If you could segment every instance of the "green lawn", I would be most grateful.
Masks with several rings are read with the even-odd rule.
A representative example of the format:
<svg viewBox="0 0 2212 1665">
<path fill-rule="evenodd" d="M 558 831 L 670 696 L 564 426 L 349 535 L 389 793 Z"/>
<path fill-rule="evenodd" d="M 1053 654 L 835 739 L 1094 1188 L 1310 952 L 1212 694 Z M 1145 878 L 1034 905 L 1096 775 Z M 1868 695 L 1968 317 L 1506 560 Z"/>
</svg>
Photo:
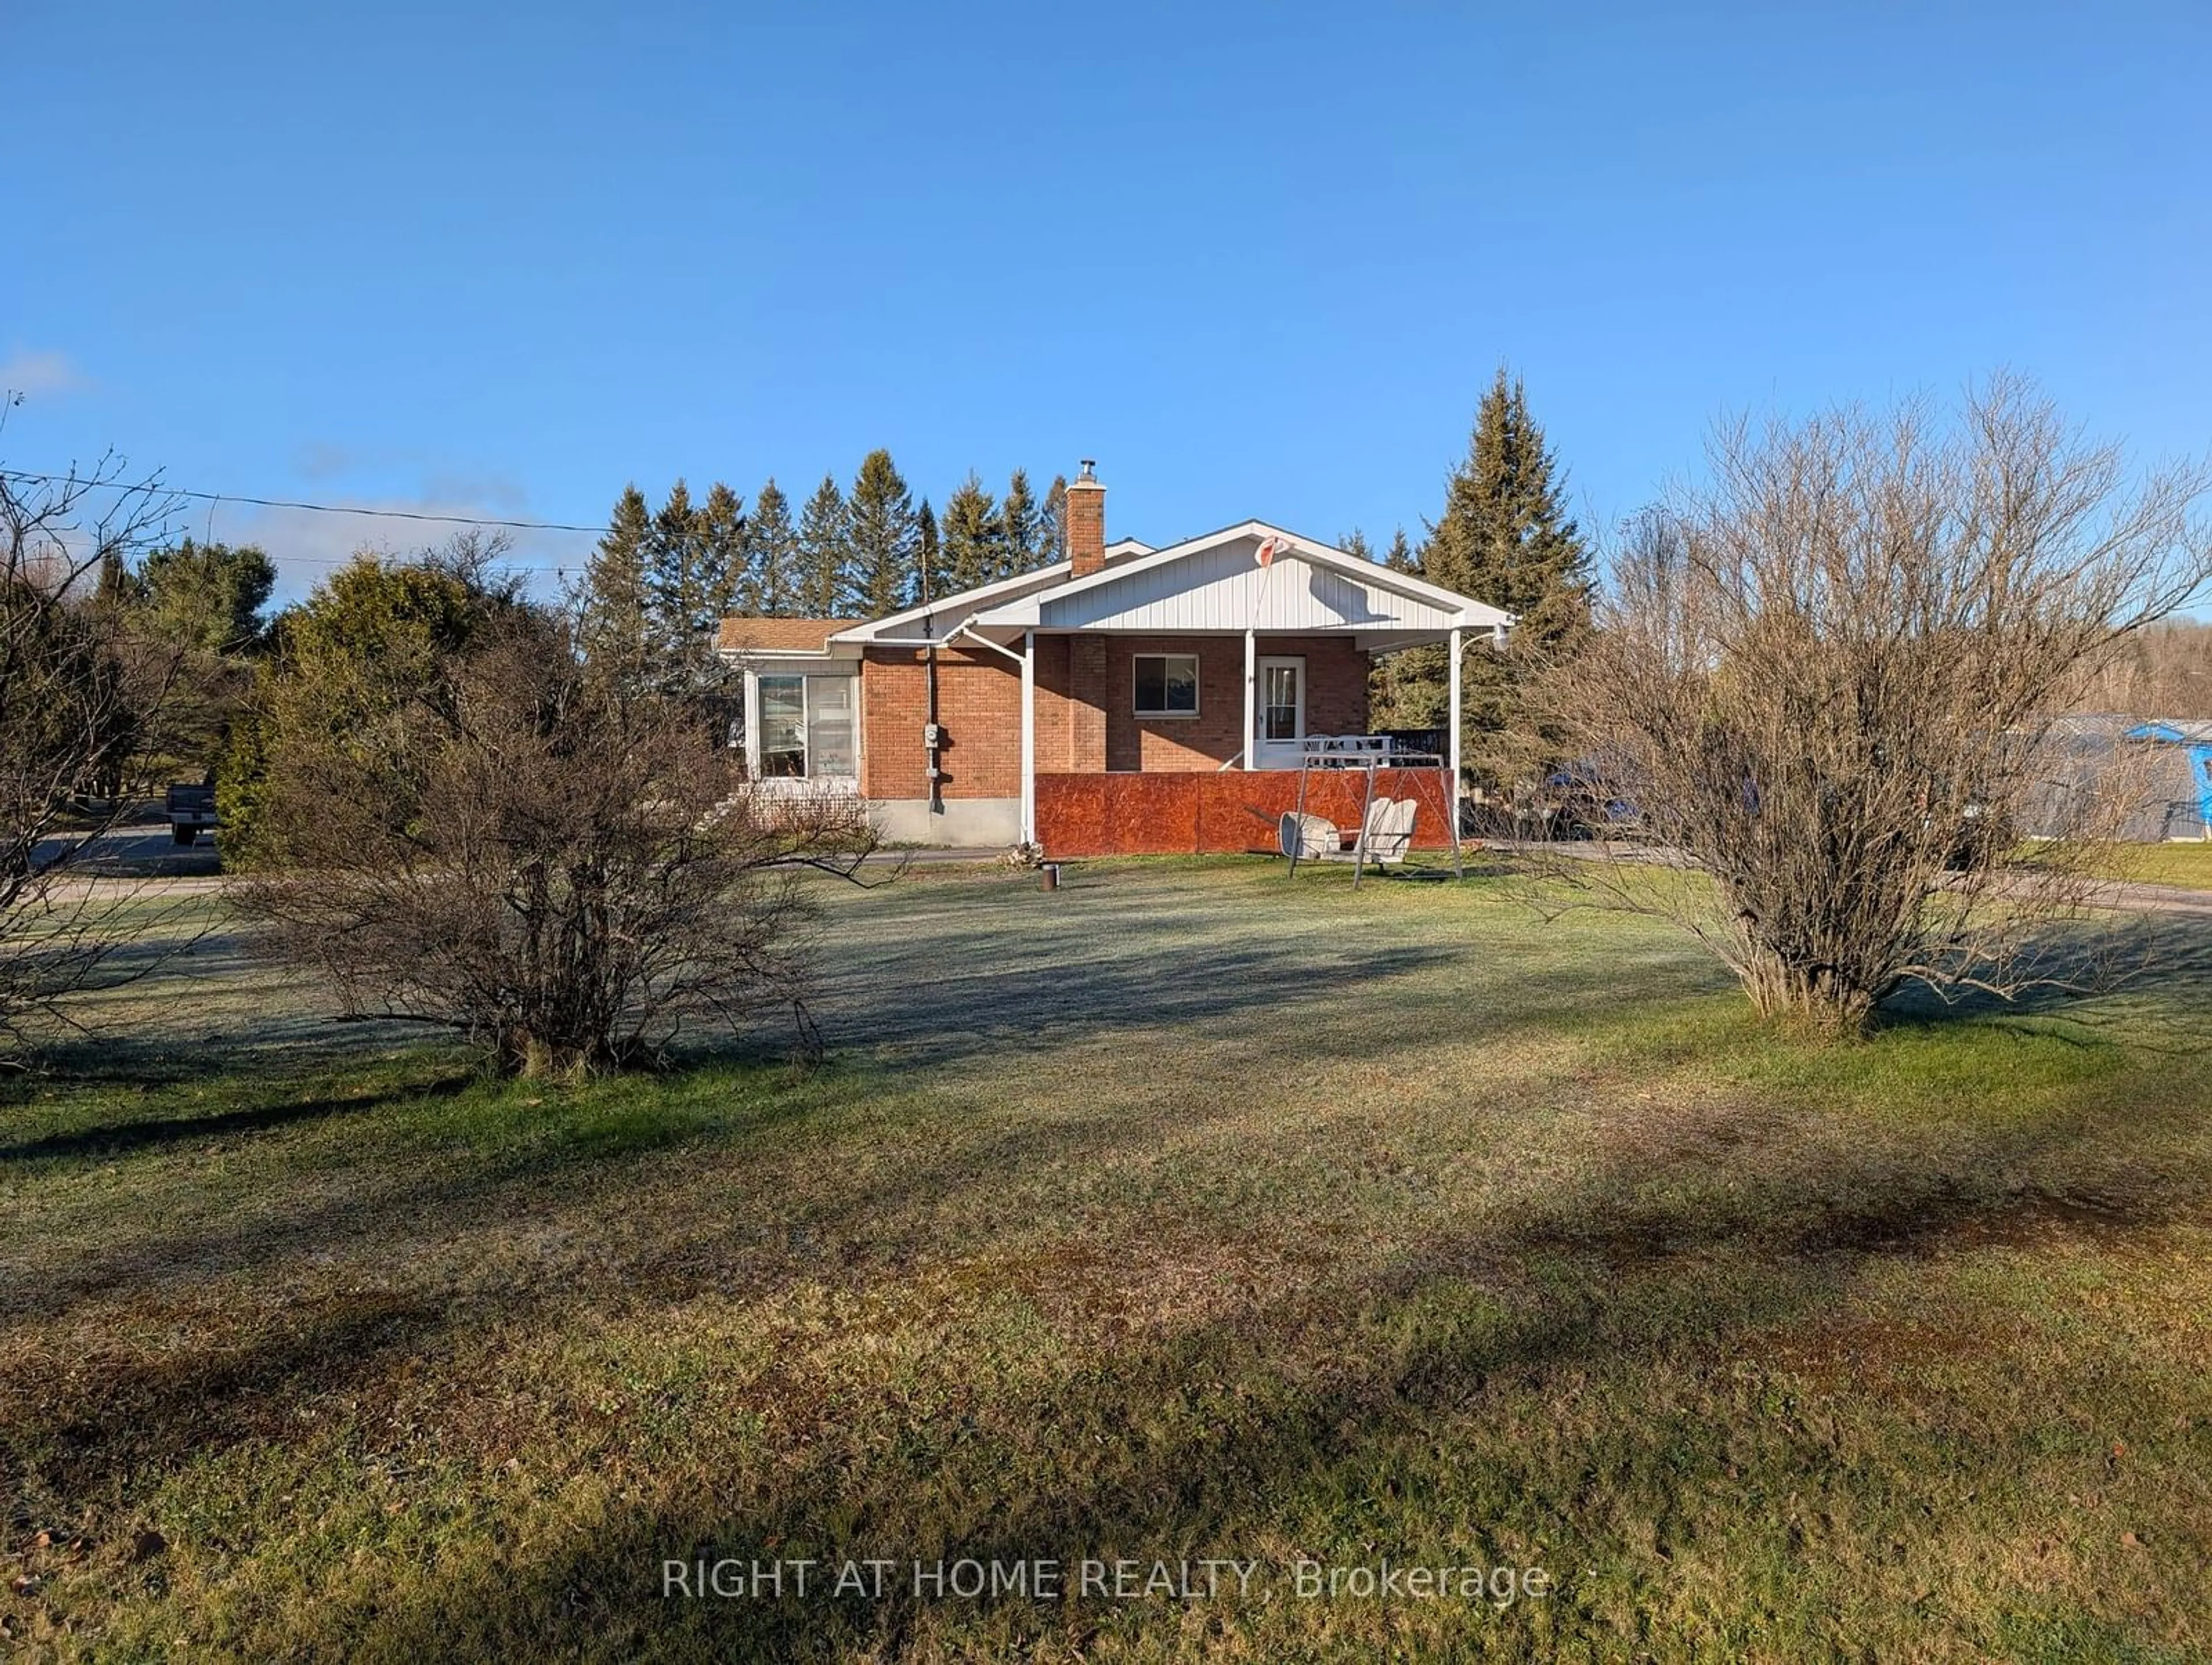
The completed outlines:
<svg viewBox="0 0 2212 1665">
<path fill-rule="evenodd" d="M 2212 842 L 2192 842 L 2124 846 L 2120 854 L 2120 875 L 2135 881 L 2212 890 Z"/>
<path fill-rule="evenodd" d="M 933 870 L 875 892 L 827 891 L 826 1069 L 801 1079 L 769 1057 L 577 1089 L 486 1083 L 452 1052 L 396 1027 L 333 1027 L 220 938 L 106 1003 L 109 1036 L 0 1091 L 0 1472 L 11 1495 L 0 1635 L 59 1657 L 1038 1660 L 2197 1658 L 2212 1650 L 2212 1066 L 2211 925 L 2175 925 L 2161 981 L 2094 1006 L 1899 1024 L 1869 1043 L 1820 1054 L 1759 1035 L 1709 963 L 1659 927 L 1590 914 L 1543 919 L 1496 881 L 1374 884 L 1234 861 L 1080 866 L 1055 896 L 1012 872 Z M 1249 1594 L 1205 1601 L 914 1597 L 909 1564 L 959 1558 L 1256 1561 Z M 886 1598 L 663 1599 L 662 1561 L 706 1557 L 894 1560 Z M 1549 1592 L 1512 1601 L 1297 1595 L 1296 1565 L 1372 1567 L 1382 1562 L 1543 1569 Z"/>
</svg>

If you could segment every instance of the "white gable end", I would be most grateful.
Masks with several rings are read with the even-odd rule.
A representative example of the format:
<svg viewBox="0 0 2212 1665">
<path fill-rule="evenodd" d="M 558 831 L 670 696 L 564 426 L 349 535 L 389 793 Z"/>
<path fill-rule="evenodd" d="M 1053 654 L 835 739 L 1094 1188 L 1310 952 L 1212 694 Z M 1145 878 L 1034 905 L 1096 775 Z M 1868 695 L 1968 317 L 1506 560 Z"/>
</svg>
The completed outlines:
<svg viewBox="0 0 2212 1665">
<path fill-rule="evenodd" d="M 1255 559 L 1260 538 L 1253 534 L 1196 551 L 1173 562 L 1113 576 L 1070 593 L 1041 593 L 1030 607 L 1005 609 L 986 622 L 1032 623 L 1038 629 L 1172 633 L 1188 631 L 1443 631 L 1470 622 L 1463 612 L 1403 594 L 1342 569 L 1340 565 L 1305 560 L 1293 549 L 1262 568 Z"/>
</svg>

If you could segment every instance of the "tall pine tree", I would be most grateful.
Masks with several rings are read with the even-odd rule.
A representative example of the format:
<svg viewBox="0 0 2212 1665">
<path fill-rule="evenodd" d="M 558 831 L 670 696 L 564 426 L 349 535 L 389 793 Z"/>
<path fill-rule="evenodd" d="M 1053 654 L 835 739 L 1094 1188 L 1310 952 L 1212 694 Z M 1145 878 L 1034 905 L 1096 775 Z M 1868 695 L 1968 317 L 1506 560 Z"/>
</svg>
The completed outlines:
<svg viewBox="0 0 2212 1665">
<path fill-rule="evenodd" d="M 747 586 L 748 526 L 742 499 L 725 483 L 716 482 L 701 510 L 698 615 L 711 641 L 721 618 L 738 611 Z"/>
<path fill-rule="evenodd" d="M 938 522 L 930 501 L 925 497 L 917 511 L 916 575 L 912 594 L 916 601 L 933 601 L 946 593 Z"/>
<path fill-rule="evenodd" d="M 997 559 L 991 578 L 1012 576 L 1049 563 L 1049 558 L 1040 559 L 1040 510 L 1024 469 L 1013 470 L 1006 495 L 998 507 Z"/>
<path fill-rule="evenodd" d="M 1527 684 L 1540 665 L 1571 650 L 1590 618 L 1591 581 L 1589 550 L 1564 504 L 1565 477 L 1528 408 L 1523 386 L 1501 368 L 1480 404 L 1467 457 L 1448 477 L 1443 509 L 1419 553 L 1419 570 L 1430 581 L 1512 612 L 1518 619 L 1505 653 L 1473 647 L 1462 658 L 1462 707 L 1466 756 L 1471 770 L 1487 786 L 1506 787 L 1541 776 L 1559 759 L 1528 710 Z M 1447 649 L 1409 649 L 1377 671 L 1378 708 L 1392 726 L 1442 726 L 1449 719 Z M 1395 542 L 1389 563 L 1403 558 Z"/>
<path fill-rule="evenodd" d="M 1065 514 L 1066 484 L 1065 476 L 1055 476 L 1046 495 L 1038 520 L 1032 566 L 1049 566 L 1065 558 Z"/>
<path fill-rule="evenodd" d="M 919 522 L 910 491 L 887 450 L 878 448 L 865 457 L 846 503 L 852 560 L 850 604 L 860 617 L 877 617 L 899 611 L 911 603 L 918 550 Z"/>
<path fill-rule="evenodd" d="M 798 538 L 792 522 L 789 501 L 771 476 L 758 492 L 746 532 L 745 575 L 741 604 L 745 611 L 763 617 L 786 617 L 796 611 L 801 577 L 798 567 Z"/>
<path fill-rule="evenodd" d="M 614 507 L 609 529 L 592 550 L 574 598 L 586 663 L 592 673 L 617 686 L 635 687 L 647 678 L 651 664 L 647 617 L 647 551 L 653 532 L 653 518 L 647 500 L 634 483 L 625 487 Z"/>
<path fill-rule="evenodd" d="M 850 524 L 847 503 L 834 477 L 826 474 L 804 509 L 796 538 L 798 583 L 797 604 L 800 616 L 820 618 L 848 616 L 853 588 Z"/>
<path fill-rule="evenodd" d="M 996 580 L 1006 569 L 1000 543 L 1002 528 L 998 507 L 973 471 L 948 497 L 941 525 L 946 586 L 952 592 L 966 591 Z"/>
<path fill-rule="evenodd" d="M 1369 696 L 1371 722 L 1376 728 L 1442 726 L 1447 698 L 1446 684 L 1440 680 L 1448 669 L 1441 649 L 1419 649 L 1373 656 L 1370 666 Z M 1381 558 L 1382 564 L 1395 573 L 1419 576 L 1420 562 L 1401 525 L 1395 529 L 1391 543 Z"/>
<path fill-rule="evenodd" d="M 1563 501 L 1565 483 L 1540 427 L 1528 414 L 1523 386 L 1501 368 L 1480 406 L 1468 457 L 1448 480 L 1443 513 L 1432 527 L 1422 562 L 1430 580 L 1515 613 L 1517 641 L 1548 649 L 1588 625 L 1591 583 L 1589 552 Z"/>
<path fill-rule="evenodd" d="M 679 477 L 653 520 L 645 556 L 648 635 L 660 674 L 672 685 L 688 685 L 714 669 L 714 641 L 728 595 L 725 573 L 717 569 L 717 538 L 710 532 L 708 507 L 693 502 L 685 482 Z M 726 542 L 742 538 L 742 516 L 726 488 L 720 488 L 725 501 L 719 507 L 731 521 Z"/>
<path fill-rule="evenodd" d="M 653 518 L 645 556 L 648 628 L 663 658 L 672 657 L 682 641 L 685 615 L 689 612 L 697 561 L 698 518 L 684 478 L 678 477 Z"/>
</svg>

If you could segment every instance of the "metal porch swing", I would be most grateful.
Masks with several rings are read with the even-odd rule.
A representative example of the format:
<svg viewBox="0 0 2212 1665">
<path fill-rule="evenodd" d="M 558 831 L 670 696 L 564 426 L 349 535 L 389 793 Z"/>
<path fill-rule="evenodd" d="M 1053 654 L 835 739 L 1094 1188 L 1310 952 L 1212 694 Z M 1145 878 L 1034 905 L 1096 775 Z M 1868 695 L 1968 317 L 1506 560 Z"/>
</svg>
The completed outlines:
<svg viewBox="0 0 2212 1665">
<path fill-rule="evenodd" d="M 1377 776 L 1401 770 L 1434 770 L 1439 777 L 1455 878 L 1464 878 L 1462 848 L 1458 829 L 1457 782 L 1449 759 L 1437 751 L 1402 749 L 1390 735 L 1311 735 L 1302 742 L 1297 809 L 1280 818 L 1279 841 L 1294 876 L 1302 860 L 1352 861 L 1354 890 L 1370 860 L 1379 866 L 1399 865 L 1410 847 L 1417 804 L 1413 799 L 1376 798 Z M 1359 769 L 1364 776 L 1360 825 L 1350 850 L 1342 848 L 1340 832 L 1330 822 L 1306 812 L 1309 779 L 1315 770 L 1346 771 Z"/>
</svg>

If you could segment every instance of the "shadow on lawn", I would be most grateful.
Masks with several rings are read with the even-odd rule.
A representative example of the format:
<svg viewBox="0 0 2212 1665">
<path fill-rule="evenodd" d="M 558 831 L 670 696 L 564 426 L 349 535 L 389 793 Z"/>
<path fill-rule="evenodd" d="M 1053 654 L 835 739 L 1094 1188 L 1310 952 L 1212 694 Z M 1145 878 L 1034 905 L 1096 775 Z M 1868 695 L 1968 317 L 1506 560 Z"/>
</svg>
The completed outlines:
<svg viewBox="0 0 2212 1665">
<path fill-rule="evenodd" d="M 2029 945 L 2020 966 L 2024 986 L 2010 998 L 1984 989 L 1962 989 L 1948 1000 L 1920 984 L 1910 985 L 1881 1008 L 1882 1021 L 1889 1026 L 1926 1026 L 1951 1021 L 2009 1018 L 2053 1020 L 2081 1031 L 2124 1030 L 2130 1044 L 2155 1050 L 2192 1052 L 2212 1047 L 2212 919 L 2148 916 L 2119 922 L 2109 929 L 2060 927 Z"/>
<path fill-rule="evenodd" d="M 1455 1039 L 1483 1039 L 1486 1029 L 1557 1030 L 1580 1013 L 1618 1000 L 1618 976 L 1602 962 L 1546 968 L 1544 1014 L 1532 1024 L 1526 1011 L 1494 1017 L 1462 987 L 1421 975 L 1466 962 L 1466 944 L 1449 939 L 1419 944 L 1362 943 L 1352 927 L 1325 938 L 1310 928 L 1270 939 L 1262 928 L 1231 945 L 1164 929 L 1152 951 L 1137 955 L 1103 948 L 1091 954 L 1056 936 L 1032 943 L 980 941 L 952 951 L 908 952 L 893 947 L 866 970 L 835 979 L 823 1004 L 823 1034 L 833 1048 L 860 1048 L 905 1067 L 1056 1050 L 1072 1041 L 1180 1030 L 1212 1042 L 1248 1038 L 1255 1023 L 1264 1024 L 1269 1045 L 1285 1052 L 1331 1055 L 1342 1045 L 1346 1025 L 1362 1030 L 1370 1046 L 1416 1045 L 1447 1020 Z M 1711 987 L 1711 971 L 1694 961 L 1686 965 L 1685 990 Z"/>
<path fill-rule="evenodd" d="M 269 1131 L 295 1124 L 368 1113 L 404 1099 L 412 1102 L 456 1097 L 480 1079 L 471 1073 L 454 1073 L 412 1081 L 385 1091 L 338 1096 L 320 1096 L 232 1110 L 134 1119 L 42 1135 L 0 1146 L 0 1163 L 55 1158 L 121 1155 L 185 1141 Z"/>
<path fill-rule="evenodd" d="M 847 1000 L 831 1039 L 843 1049 L 900 1069 L 1002 1052 L 1024 1043 L 1042 1049 L 1166 1023 L 1200 1025 L 1219 1044 L 1262 1047 L 1278 1060 L 1330 1054 L 1343 1041 L 1330 1025 L 1327 984 L 1297 971 L 1311 965 L 1312 945 L 1293 939 L 1176 952 L 1159 975 L 1108 957 L 1054 978 L 1026 963 L 1025 954 L 1051 963 L 1055 945 L 1007 951 L 1010 961 L 979 972 L 928 975 L 927 964 L 950 957 L 891 952 L 870 968 L 865 994 Z M 489 1229 L 517 1206 L 593 1187 L 599 1177 L 592 1164 L 620 1151 L 588 1139 L 470 1152 L 466 1158 L 402 1169 L 349 1188 L 273 1203 L 178 1242 L 169 1227 L 71 1258 L 29 1279 L 0 1271 L 0 1310 L 56 1314 L 83 1297 L 133 1285 L 159 1291 L 337 1243 L 383 1244 L 396 1256 L 428 1233 Z M 420 1079 L 357 1100 L 316 1093 L 306 1103 L 112 1121 L 95 1127 L 54 1130 L 0 1149 L 0 1161 L 155 1153 L 201 1139 L 276 1131 L 428 1097 L 456 1097 L 479 1078 L 453 1068 L 426 1084 Z M 908 1166 L 894 1182 L 901 1205 L 1020 1161 L 1079 1162 L 1113 1147 L 1122 1134 L 1110 1117 L 1085 1124 L 1060 1121 L 1048 1134 L 1022 1124 L 990 1135 L 988 1151 L 970 1145 Z M 1455 949 L 1340 948 L 1331 958 L 1332 974 L 1356 979 L 1367 994 L 1455 953 Z M 700 1121 L 675 1116 L 660 1133 L 617 1141 L 637 1150 L 696 1133 Z M 1378 1037 L 1383 1047 L 1419 1045 L 1402 1033 Z"/>
<path fill-rule="evenodd" d="M 1510 1406 L 1550 1380 L 1652 1363 L 1725 1372 L 1753 1333 L 1834 1309 L 1872 1260 L 2005 1237 L 2030 1223 L 2075 1230 L 2066 1194 L 1995 1177 L 2036 1172 L 2057 1179 L 2105 1143 L 2100 1118 L 2080 1112 L 2011 1129 L 1952 1173 L 1866 1167 L 1844 1150 L 1773 1183 L 1762 1160 L 1789 1139 L 1780 1121 L 1723 1140 L 1717 1113 L 1624 1145 L 1587 1185 L 1533 1200 L 1511 1216 L 1432 1231 L 1396 1253 L 1348 1265 L 1192 1328 L 1102 1347 L 1003 1401 L 914 1419 L 895 1440 L 825 1423 L 802 1428 L 772 1470 L 661 1484 L 632 1468 L 643 1498 L 544 1548 L 492 1564 L 462 1563 L 435 1587 L 362 1605 L 334 1600 L 314 1616 L 332 1657 L 371 1641 L 380 1656 L 888 1657 L 937 1651 L 949 1624 L 980 1651 L 1019 1652 L 1042 1638 L 1079 1648 L 1104 1626 L 1178 1623 L 1165 1613 L 985 1602 L 933 1608 L 904 1590 L 881 1602 L 661 1600 L 662 1561 L 708 1556 L 1061 1557 L 1249 1557 L 1321 1499 L 1334 1499 L 1343 1540 L 1418 1553 L 1506 1557 L 1504 1542 L 1392 1543 L 1393 1496 L 1375 1492 L 1393 1442 L 1432 1442 L 1441 1425 Z M 1726 1457 L 1722 1434 L 1638 1426 L 1606 1443 L 1620 1470 L 1563 1482 L 1542 1451 L 1487 1449 L 1463 1477 L 1468 1495 L 1498 1500 L 1595 1487 L 1717 1484 Z M 2148 1178 L 2124 1217 L 2140 1224 L 2203 1207 L 2201 1184 L 2183 1195 Z M 1519 1612 L 1478 1619 L 1502 1650 L 1539 1639 Z M 895 1195 L 852 1196 L 843 1229 L 858 1233 Z M 1735 1167 L 1738 1183 L 1715 1190 L 1715 1168 Z M 1572 1561 L 1575 1522 L 1552 1551 Z"/>
<path fill-rule="evenodd" d="M 48 1519 L 69 1518 L 85 1499 L 102 1498 L 129 1475 L 178 1466 L 201 1452 L 255 1438 L 280 1442 L 298 1435 L 307 1401 L 367 1389 L 444 1349 L 458 1316 L 450 1303 L 391 1291 L 365 1289 L 289 1304 L 283 1319 L 246 1345 L 159 1358 L 78 1358 L 65 1364 L 94 1377 L 67 1407 L 55 1406 L 57 1382 L 49 1377 L 40 1398 L 52 1409 L 40 1416 L 24 1395 L 0 1419 L 0 1443 L 25 1494 L 15 1505 L 19 1520 L 29 1499 L 52 1500 Z"/>
</svg>

